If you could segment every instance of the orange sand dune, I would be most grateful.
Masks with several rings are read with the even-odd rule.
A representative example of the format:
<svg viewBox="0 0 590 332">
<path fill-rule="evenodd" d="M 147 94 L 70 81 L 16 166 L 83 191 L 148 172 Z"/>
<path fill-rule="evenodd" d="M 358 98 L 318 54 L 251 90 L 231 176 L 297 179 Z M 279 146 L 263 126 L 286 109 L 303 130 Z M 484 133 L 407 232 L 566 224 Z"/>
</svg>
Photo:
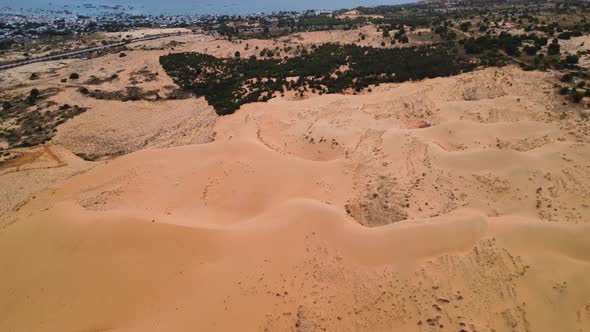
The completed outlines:
<svg viewBox="0 0 590 332">
<path fill-rule="evenodd" d="M 94 166 L 83 173 L 57 182 L 0 221 L 0 331 L 223 331 L 227 330 L 498 331 L 590 331 L 590 231 L 589 184 L 590 146 L 581 129 L 587 124 L 573 111 L 563 116 L 561 102 L 547 91 L 551 83 L 546 74 L 522 71 L 509 67 L 420 82 L 376 87 L 372 93 L 354 96 L 326 95 L 298 101 L 276 99 L 264 104 L 249 104 L 233 115 L 219 118 L 213 127 L 215 142 L 162 149 L 144 149 Z"/>
<path fill-rule="evenodd" d="M 423 330 L 434 318 L 438 324 L 459 329 L 461 322 L 478 330 L 489 329 L 574 330 L 588 326 L 588 301 L 590 294 L 590 226 L 549 225 L 513 217 L 488 218 L 474 210 L 459 210 L 444 217 L 393 224 L 371 229 L 361 227 L 340 209 L 312 193 L 297 192 L 296 185 L 304 183 L 297 173 L 315 177 L 305 163 L 294 161 L 284 185 L 276 185 L 276 192 L 264 193 L 264 187 L 242 194 L 243 186 L 257 186 L 245 179 L 236 189 L 225 188 L 223 204 L 203 207 L 194 173 L 181 171 L 209 163 L 221 149 L 235 152 L 234 157 L 266 155 L 265 166 L 272 165 L 281 173 L 281 157 L 273 161 L 272 152 L 260 152 L 256 144 L 216 144 L 139 152 L 94 169 L 40 195 L 19 212 L 20 219 L 0 233 L 0 261 L 2 265 L 2 330 L 54 331 L 101 330 L 190 330 L 196 327 L 207 329 L 283 329 L 307 326 L 311 329 L 384 329 Z M 100 191 L 104 204 L 82 207 L 76 199 Z M 115 181 L 126 184 L 119 195 L 105 190 Z M 180 166 L 175 178 L 168 178 L 170 162 Z M 333 165 L 317 165 L 322 168 L 335 173 Z M 239 171 L 247 179 L 246 166 Z M 134 193 L 138 199 L 128 201 Z M 276 176 L 268 171 L 269 180 Z M 223 215 L 215 210 L 228 210 Z"/>
</svg>

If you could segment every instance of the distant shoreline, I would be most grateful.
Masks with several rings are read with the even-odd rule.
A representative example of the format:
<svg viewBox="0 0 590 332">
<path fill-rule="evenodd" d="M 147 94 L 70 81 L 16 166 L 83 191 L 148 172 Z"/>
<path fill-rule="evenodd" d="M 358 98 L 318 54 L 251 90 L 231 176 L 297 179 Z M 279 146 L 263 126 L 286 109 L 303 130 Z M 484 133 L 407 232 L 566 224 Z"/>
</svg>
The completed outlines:
<svg viewBox="0 0 590 332">
<path fill-rule="evenodd" d="M 164 6 L 159 3 L 148 0 L 143 4 L 139 1 L 128 1 L 124 3 L 117 3 L 117 1 L 99 1 L 93 0 L 85 1 L 63 0 L 46 1 L 36 0 L 31 1 L 27 7 L 23 7 L 20 1 L 8 0 L 0 9 L 0 15 L 47 16 L 92 16 L 97 17 L 102 16 L 127 15 L 156 16 L 209 16 L 230 15 L 228 16 L 267 14 L 279 12 L 289 12 L 322 11 L 327 12 L 364 7 L 371 7 L 387 5 L 396 5 L 416 3 L 418 1 L 406 0 L 395 0 L 391 1 L 383 0 L 361 1 L 356 0 L 340 1 L 323 1 L 319 3 L 311 0 L 289 1 L 285 4 L 280 4 L 281 0 L 271 5 L 267 3 L 257 5 L 257 0 L 246 3 L 236 4 L 229 0 L 220 1 L 202 0 L 197 0 L 193 3 L 186 3 L 186 0 L 173 0 Z"/>
</svg>

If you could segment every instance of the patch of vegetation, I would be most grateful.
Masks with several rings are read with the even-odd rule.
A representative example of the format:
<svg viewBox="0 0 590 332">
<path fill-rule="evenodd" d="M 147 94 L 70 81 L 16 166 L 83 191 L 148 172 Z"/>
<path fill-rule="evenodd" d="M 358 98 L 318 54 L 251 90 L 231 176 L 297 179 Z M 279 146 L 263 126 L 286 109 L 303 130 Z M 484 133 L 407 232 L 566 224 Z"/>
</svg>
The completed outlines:
<svg viewBox="0 0 590 332">
<path fill-rule="evenodd" d="M 49 96 L 56 95 L 57 91 L 50 89 L 42 91 L 33 88 L 27 96 L 18 96 L 2 102 L 2 112 L 0 112 L 0 141 L 7 142 L 8 148 L 27 147 L 42 144 L 48 141 L 54 136 L 57 131 L 56 127 L 79 114 L 83 113 L 87 109 L 74 105 L 72 106 L 67 104 L 59 105 L 46 100 Z"/>
<path fill-rule="evenodd" d="M 508 33 L 503 32 L 496 36 L 487 35 L 476 38 L 470 38 L 464 41 L 464 48 L 467 53 L 472 54 L 479 54 L 491 50 L 493 51 L 498 50 L 504 50 L 509 56 L 519 55 L 519 48 L 522 44 L 522 40 L 529 38 L 525 35 L 521 36 L 514 36 Z M 530 37 L 531 38 L 537 38 L 536 37 Z"/>
<path fill-rule="evenodd" d="M 547 47 L 548 55 L 555 55 L 560 53 L 560 46 L 557 41 L 554 40 L 548 47 L 548 49 Z"/>
<path fill-rule="evenodd" d="M 122 90 L 112 91 L 105 91 L 98 89 L 90 90 L 86 87 L 82 87 L 78 89 L 81 94 L 93 98 L 103 100 L 116 100 L 125 102 L 130 101 L 149 100 L 147 101 L 170 100 L 177 100 L 186 99 L 194 97 L 193 93 L 189 91 L 180 89 L 178 87 L 171 85 L 167 85 L 161 88 L 163 89 L 145 90 L 136 86 L 129 86 Z"/>
<path fill-rule="evenodd" d="M 578 103 L 583 99 L 584 95 L 584 93 L 580 92 L 575 88 L 573 88 L 570 93 L 571 93 L 571 97 L 573 101 L 573 102 Z"/>
<path fill-rule="evenodd" d="M 130 74 L 129 80 L 131 84 L 135 85 L 141 83 L 156 81 L 158 79 L 159 73 L 157 72 L 152 72 L 146 67 L 144 67 L 140 69 L 132 72 Z"/>
<path fill-rule="evenodd" d="M 100 78 L 96 76 L 92 75 L 89 79 L 84 82 L 84 84 L 93 85 L 99 85 L 107 82 L 111 82 L 117 79 L 118 78 L 118 74 L 114 74 L 108 77 Z"/>
<path fill-rule="evenodd" d="M 579 61 L 579 57 L 576 55 L 567 55 L 565 59 L 566 63 L 571 64 L 577 64 Z"/>
<path fill-rule="evenodd" d="M 351 89 L 358 92 L 372 84 L 399 82 L 454 75 L 466 71 L 470 71 L 486 60 L 484 56 L 475 59 L 459 55 L 453 46 L 393 48 L 376 48 L 353 45 L 325 44 L 318 47 L 312 52 L 302 52 L 300 57 L 282 59 L 232 58 L 217 58 L 210 55 L 198 53 L 185 53 L 171 54 L 160 57 L 160 62 L 166 71 L 180 87 L 199 96 L 204 96 L 220 115 L 230 114 L 246 103 L 269 100 L 277 92 L 282 93 L 286 90 L 296 91 L 302 95 L 310 90 L 320 93 L 336 93 Z"/>
<path fill-rule="evenodd" d="M 129 87 L 126 87 L 125 90 L 117 91 L 105 91 L 97 89 L 92 91 L 85 88 L 80 88 L 80 93 L 96 99 L 107 100 L 117 100 L 125 102 L 128 101 L 151 100 L 157 100 L 162 98 L 158 95 L 159 90 L 144 90 L 138 87 L 133 86 Z"/>
</svg>

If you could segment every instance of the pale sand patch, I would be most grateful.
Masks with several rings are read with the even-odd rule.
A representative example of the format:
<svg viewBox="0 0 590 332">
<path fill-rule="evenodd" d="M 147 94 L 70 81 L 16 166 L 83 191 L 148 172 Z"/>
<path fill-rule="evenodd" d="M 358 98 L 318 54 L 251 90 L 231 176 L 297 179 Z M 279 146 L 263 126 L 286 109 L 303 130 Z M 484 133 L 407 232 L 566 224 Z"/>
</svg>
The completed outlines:
<svg viewBox="0 0 590 332">
<path fill-rule="evenodd" d="M 559 44 L 561 47 L 561 52 L 564 53 L 576 54 L 578 52 L 582 52 L 590 50 L 590 36 L 584 35 L 586 36 L 572 37 L 568 40 L 559 40 Z"/>
<path fill-rule="evenodd" d="M 28 149 L 15 149 L 11 151 L 18 156 L 16 158 L 4 163 L 0 164 L 0 218 L 6 218 L 5 223 L 1 223 L 0 228 L 15 220 L 8 216 L 9 213 L 18 208 L 38 192 L 46 189 L 50 186 L 87 170 L 95 165 L 82 160 L 63 148 L 55 147 L 37 147 Z"/>
<path fill-rule="evenodd" d="M 559 40 L 559 44 L 561 47 L 561 54 L 570 54 L 575 55 L 579 52 L 588 52 L 590 49 L 590 36 L 584 35 L 585 36 L 573 37 L 568 40 Z M 579 65 L 584 68 L 590 68 L 590 56 L 587 54 L 579 55 Z"/>
<path fill-rule="evenodd" d="M 383 37 L 381 31 L 377 31 L 377 26 L 368 25 L 357 29 L 304 32 L 297 33 L 272 39 L 257 39 L 235 40 L 231 41 L 227 39 L 204 35 L 190 35 L 176 36 L 138 43 L 130 44 L 129 48 L 143 50 L 159 50 L 163 48 L 175 52 L 198 52 L 210 54 L 219 57 L 234 57 L 236 51 L 240 52 L 242 58 L 246 58 L 254 55 L 260 58 L 260 52 L 264 49 L 269 49 L 279 53 L 281 58 L 285 56 L 297 56 L 297 46 L 306 47 L 309 51 L 312 45 L 318 46 L 324 43 L 354 44 L 362 46 L 382 47 L 380 43 L 385 42 L 385 47 L 407 47 L 421 45 L 427 45 L 439 41 L 439 37 L 426 30 L 420 29 L 413 31 L 407 30 L 410 42 L 406 44 L 397 43 L 393 45 L 390 42 L 396 30 L 391 30 L 391 37 Z M 280 56 L 276 54 L 275 59 Z M 362 34 L 365 38 L 361 39 Z"/>
<path fill-rule="evenodd" d="M 116 38 L 114 37 L 123 38 L 134 38 L 132 39 L 150 36 L 163 34 L 178 33 L 190 33 L 191 31 L 190 29 L 182 28 L 141 28 L 139 29 L 135 29 L 127 31 L 115 32 L 109 32 L 105 33 L 106 36 Z"/>
</svg>

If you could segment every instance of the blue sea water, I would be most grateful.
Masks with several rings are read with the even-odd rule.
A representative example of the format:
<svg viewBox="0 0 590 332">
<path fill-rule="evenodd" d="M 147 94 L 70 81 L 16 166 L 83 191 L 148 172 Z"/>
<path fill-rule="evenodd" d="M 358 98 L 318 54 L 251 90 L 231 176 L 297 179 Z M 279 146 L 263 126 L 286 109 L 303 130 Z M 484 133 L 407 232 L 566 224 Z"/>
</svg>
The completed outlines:
<svg viewBox="0 0 590 332">
<path fill-rule="evenodd" d="M 104 13 L 124 12 L 130 14 L 161 15 L 181 15 L 188 14 L 192 15 L 217 14 L 247 14 L 278 11 L 300 11 L 309 9 L 330 10 L 363 6 L 390 5 L 402 3 L 413 2 L 413 0 L 168 0 L 164 1 L 160 0 L 24 0 L 0 0 L 0 13 L 12 13 L 40 15 L 47 13 L 68 13 L 82 15 L 90 15 Z"/>
</svg>

